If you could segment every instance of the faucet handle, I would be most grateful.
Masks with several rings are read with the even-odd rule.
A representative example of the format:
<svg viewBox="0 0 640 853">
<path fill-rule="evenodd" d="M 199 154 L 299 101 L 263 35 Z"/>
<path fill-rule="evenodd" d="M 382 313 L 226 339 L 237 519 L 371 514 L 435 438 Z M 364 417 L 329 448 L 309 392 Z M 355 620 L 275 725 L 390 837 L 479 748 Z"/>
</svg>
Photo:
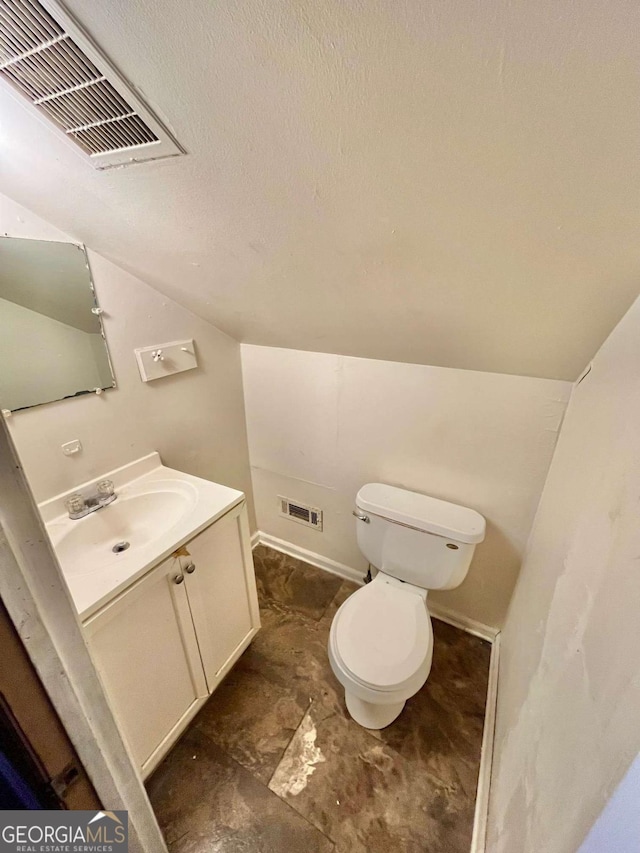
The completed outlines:
<svg viewBox="0 0 640 853">
<path fill-rule="evenodd" d="M 104 479 L 99 481 L 96 485 L 97 490 L 98 494 L 101 498 L 107 498 L 113 496 L 115 491 L 114 486 L 114 482 L 109 479 Z"/>
<path fill-rule="evenodd" d="M 70 516 L 73 516 L 84 512 L 86 508 L 86 504 L 85 499 L 81 493 L 73 493 L 65 502 L 65 506 Z"/>
</svg>

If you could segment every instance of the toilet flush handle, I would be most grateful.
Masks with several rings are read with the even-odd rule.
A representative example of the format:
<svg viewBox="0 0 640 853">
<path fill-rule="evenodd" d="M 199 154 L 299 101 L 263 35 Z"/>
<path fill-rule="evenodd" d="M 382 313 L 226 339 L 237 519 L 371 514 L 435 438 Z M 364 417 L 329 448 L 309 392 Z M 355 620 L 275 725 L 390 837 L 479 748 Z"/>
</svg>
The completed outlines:
<svg viewBox="0 0 640 853">
<path fill-rule="evenodd" d="M 351 512 L 357 519 L 366 523 L 370 523 L 370 518 L 366 515 L 355 510 Z"/>
</svg>

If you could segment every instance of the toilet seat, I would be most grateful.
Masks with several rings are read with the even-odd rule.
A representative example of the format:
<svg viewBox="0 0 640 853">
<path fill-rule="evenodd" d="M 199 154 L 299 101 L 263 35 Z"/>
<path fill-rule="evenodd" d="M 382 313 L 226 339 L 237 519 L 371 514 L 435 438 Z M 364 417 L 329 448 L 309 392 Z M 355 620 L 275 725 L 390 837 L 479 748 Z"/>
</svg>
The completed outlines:
<svg viewBox="0 0 640 853">
<path fill-rule="evenodd" d="M 433 644 L 433 634 L 423 591 L 389 577 L 379 574 L 374 581 L 356 592 L 341 606 L 332 623 L 330 642 L 336 661 L 357 684 L 375 691 L 394 692 L 413 685 L 416 678 L 423 683 L 427 676 L 423 674 L 426 661 L 430 667 Z"/>
</svg>

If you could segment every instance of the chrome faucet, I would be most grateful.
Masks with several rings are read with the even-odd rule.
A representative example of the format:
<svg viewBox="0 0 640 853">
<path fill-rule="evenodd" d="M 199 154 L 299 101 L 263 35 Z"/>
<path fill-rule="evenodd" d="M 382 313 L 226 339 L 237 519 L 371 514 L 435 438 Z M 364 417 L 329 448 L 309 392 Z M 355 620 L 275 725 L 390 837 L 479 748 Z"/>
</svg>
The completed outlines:
<svg viewBox="0 0 640 853">
<path fill-rule="evenodd" d="M 113 481 L 107 479 L 99 481 L 96 485 L 96 492 L 88 496 L 79 493 L 75 493 L 68 498 L 65 503 L 70 519 L 74 520 L 82 518 L 110 504 L 117 498 L 117 494 L 115 493 Z"/>
</svg>

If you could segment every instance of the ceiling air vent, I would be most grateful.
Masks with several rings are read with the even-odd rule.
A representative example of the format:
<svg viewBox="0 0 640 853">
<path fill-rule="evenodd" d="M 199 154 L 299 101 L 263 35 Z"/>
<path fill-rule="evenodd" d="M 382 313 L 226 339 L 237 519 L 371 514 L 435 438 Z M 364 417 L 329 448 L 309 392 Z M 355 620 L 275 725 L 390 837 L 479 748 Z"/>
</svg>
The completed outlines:
<svg viewBox="0 0 640 853">
<path fill-rule="evenodd" d="M 284 516 L 292 520 L 318 530 L 322 531 L 323 527 L 323 513 L 320 509 L 292 501 L 282 496 L 278 496 L 280 507 L 280 515 Z"/>
<path fill-rule="evenodd" d="M 158 120 L 133 92 L 128 84 L 64 10 L 50 0 L 0 0 L 0 76 L 30 101 L 36 111 L 62 131 L 67 138 L 85 153 L 96 168 L 101 168 L 176 155 L 184 152 Z"/>
</svg>

